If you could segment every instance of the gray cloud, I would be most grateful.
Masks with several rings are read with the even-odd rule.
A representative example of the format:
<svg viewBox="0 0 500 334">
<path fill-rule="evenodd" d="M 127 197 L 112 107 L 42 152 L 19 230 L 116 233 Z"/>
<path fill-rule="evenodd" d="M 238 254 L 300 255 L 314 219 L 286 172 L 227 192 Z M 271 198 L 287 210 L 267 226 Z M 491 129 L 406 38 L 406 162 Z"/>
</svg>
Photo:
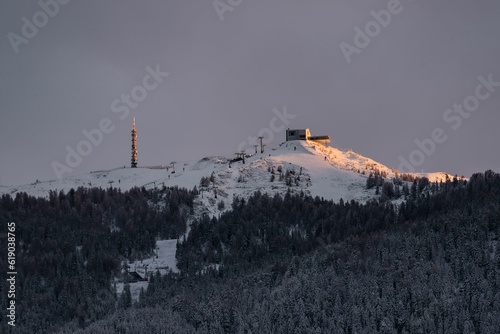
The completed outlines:
<svg viewBox="0 0 500 334">
<path fill-rule="evenodd" d="M 132 1 L 70 1 L 26 44 L 19 45 L 19 53 L 15 53 L 7 36 L 11 32 L 21 35 L 22 17 L 30 19 L 41 8 L 38 4 L 10 0 L 0 3 L 0 78 L 1 121 L 0 126 L 0 174 L 2 184 L 15 184 L 55 178 L 51 165 L 54 160 L 64 162 L 67 144 L 74 147 L 83 139 L 82 130 L 96 128 L 102 118 L 110 118 L 117 127 L 71 174 L 79 174 L 94 170 L 129 165 L 131 117 L 122 121 L 111 110 L 111 102 L 141 83 L 147 66 L 159 65 L 171 75 L 134 110 L 139 133 L 139 164 L 152 165 L 173 161 L 192 160 L 213 154 L 233 154 L 239 143 L 269 124 L 273 110 L 286 105 L 289 112 L 297 115 L 290 127 L 310 127 L 313 133 L 332 135 L 332 146 L 351 149 L 392 167 L 398 167 L 398 155 L 408 156 L 416 147 L 413 140 L 427 138 L 434 128 L 450 126 L 441 119 L 446 110 L 474 91 L 478 76 L 491 74 L 500 82 L 500 44 L 498 40 L 500 5 L 497 1 L 400 1 L 404 9 L 348 64 L 339 46 L 341 42 L 353 43 L 355 26 L 362 27 L 372 19 L 369 11 L 387 8 L 388 0 L 348 2 L 284 0 L 262 2 L 244 0 L 221 21 L 210 1 L 151 1 L 139 3 Z M 419 168 L 428 171 L 444 171 L 466 175 L 487 169 L 500 170 L 500 158 L 497 153 L 500 95 L 499 91 L 486 100 L 457 131 L 448 130 L 449 137 Z"/>
</svg>

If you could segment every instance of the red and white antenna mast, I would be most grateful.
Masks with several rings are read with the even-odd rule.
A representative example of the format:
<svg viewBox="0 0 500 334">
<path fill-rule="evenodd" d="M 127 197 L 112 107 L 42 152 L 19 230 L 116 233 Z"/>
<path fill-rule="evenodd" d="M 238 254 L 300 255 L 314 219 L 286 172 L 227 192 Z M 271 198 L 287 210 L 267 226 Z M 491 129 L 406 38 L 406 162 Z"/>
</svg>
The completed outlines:
<svg viewBox="0 0 500 334">
<path fill-rule="evenodd" d="M 132 147 L 131 166 L 132 168 L 136 168 L 137 166 L 137 132 L 136 128 L 135 117 L 133 119 L 133 123 L 131 132 L 132 140 Z"/>
</svg>

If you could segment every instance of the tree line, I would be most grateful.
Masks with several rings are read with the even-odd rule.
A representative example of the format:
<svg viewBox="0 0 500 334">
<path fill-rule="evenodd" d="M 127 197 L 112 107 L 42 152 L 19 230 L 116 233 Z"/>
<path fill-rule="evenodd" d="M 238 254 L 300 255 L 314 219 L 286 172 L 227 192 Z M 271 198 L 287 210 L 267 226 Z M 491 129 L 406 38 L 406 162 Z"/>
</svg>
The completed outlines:
<svg viewBox="0 0 500 334">
<path fill-rule="evenodd" d="M 3 195 L 0 200 L 0 221 L 16 223 L 17 253 L 17 307 L 18 321 L 15 332 L 24 333 L 52 333 L 64 323 L 74 322 L 83 327 L 114 312 L 117 298 L 112 282 L 113 277 L 120 275 L 120 262 L 124 259 L 141 258 L 152 253 L 157 239 L 175 238 L 185 232 L 187 219 L 192 210 L 196 192 L 177 188 L 166 188 L 147 190 L 143 188 L 135 188 L 123 193 L 117 188 L 80 188 L 66 192 L 51 191 L 47 198 L 37 198 L 21 192 L 14 197 Z M 1 256 L 0 267 L 7 268 L 7 257 Z M 1 307 L 6 310 L 5 294 L 1 295 Z M 0 247 L 6 250 L 6 239 L 0 238 Z M 7 322 L 3 311 L 0 317 L 2 326 Z M 5 281 L 0 284 L 4 290 L 7 286 Z"/>
<path fill-rule="evenodd" d="M 196 190 L 168 189 L 149 190 L 137 188 L 122 194 L 116 189 L 78 189 L 67 194 L 52 192 L 48 199 L 38 199 L 25 195 L 3 196 L 0 202 L 1 219 L 17 222 L 19 227 L 20 295 L 20 333 L 50 333 L 62 326 L 58 333 L 289 333 L 494 333 L 500 326 L 500 230 L 500 175 L 491 171 L 473 175 L 468 182 L 449 180 L 438 184 L 413 181 L 406 201 L 399 205 L 380 198 L 363 204 L 353 201 L 334 202 L 291 192 L 276 197 L 259 192 L 247 199 L 235 198 L 229 211 L 218 217 L 203 216 L 193 222 L 188 235 L 179 239 L 176 256 L 181 273 L 156 274 L 151 277 L 148 289 L 140 293 L 139 302 L 120 305 L 110 280 L 119 270 L 119 259 L 139 258 L 152 250 L 155 238 L 175 238 L 184 234 L 188 217 L 192 217 Z"/>
<path fill-rule="evenodd" d="M 235 199 L 231 211 L 217 218 L 204 217 L 192 225 L 189 237 L 179 243 L 177 256 L 182 272 L 155 276 L 137 304 L 76 333 L 127 333 L 131 332 L 168 333 L 436 333 L 495 333 L 500 326 L 500 252 L 498 248 L 500 240 L 500 174 L 489 171 L 471 176 L 470 182 L 447 182 L 433 192 L 423 190 L 400 206 L 381 201 L 372 201 L 362 205 L 353 201 L 336 203 L 326 200 L 288 193 L 282 197 L 257 193 L 247 200 Z M 69 326 L 60 332 L 69 334 L 73 328 Z"/>
</svg>

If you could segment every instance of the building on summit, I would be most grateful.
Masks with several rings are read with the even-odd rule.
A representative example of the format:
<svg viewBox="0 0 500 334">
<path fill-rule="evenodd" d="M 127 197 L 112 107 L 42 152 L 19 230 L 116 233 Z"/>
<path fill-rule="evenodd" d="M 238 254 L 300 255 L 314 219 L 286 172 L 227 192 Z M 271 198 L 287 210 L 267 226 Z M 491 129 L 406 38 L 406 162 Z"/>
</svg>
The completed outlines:
<svg viewBox="0 0 500 334">
<path fill-rule="evenodd" d="M 317 142 L 325 144 L 330 142 L 331 140 L 330 136 L 326 135 L 320 136 L 312 136 L 310 131 L 307 127 L 306 129 L 287 129 L 286 132 L 286 141 L 299 140 L 308 140 Z"/>
</svg>

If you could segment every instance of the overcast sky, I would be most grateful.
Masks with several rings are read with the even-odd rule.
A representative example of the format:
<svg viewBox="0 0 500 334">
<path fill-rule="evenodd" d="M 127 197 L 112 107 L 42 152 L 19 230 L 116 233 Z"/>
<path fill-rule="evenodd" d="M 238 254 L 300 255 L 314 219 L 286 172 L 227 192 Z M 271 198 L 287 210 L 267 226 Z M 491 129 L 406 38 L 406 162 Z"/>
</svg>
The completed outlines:
<svg viewBox="0 0 500 334">
<path fill-rule="evenodd" d="M 270 135 L 269 128 L 278 132 L 273 134 L 276 145 L 284 140 L 283 124 L 291 128 L 310 128 L 313 134 L 332 136 L 331 146 L 353 150 L 396 169 L 404 158 L 418 171 L 443 171 L 467 176 L 490 168 L 500 173 L 500 83 L 500 15 L 500 2 L 496 0 L 400 0 L 327 1 L 323 0 L 220 0 L 216 9 L 212 0 L 116 1 L 70 1 L 66 4 L 46 5 L 46 15 L 37 1 L 4 0 L 0 4 L 0 111 L 0 175 L 3 186 L 57 178 L 53 165 L 58 165 L 63 177 L 130 164 L 130 132 L 132 117 L 136 117 L 138 132 L 139 165 L 146 166 L 199 159 L 207 155 L 232 155 L 249 136 Z M 101 127 L 108 131 L 101 137 L 94 131 L 96 145 L 89 143 L 82 131 Z M 88 154 L 68 167 L 66 147 Z M 473 112 L 447 110 L 465 102 Z M 276 118 L 285 108 L 289 118 Z M 427 145 L 420 149 L 414 141 L 419 140 Z M 377 24 L 371 10 L 380 13 Z M 127 106 L 124 95 L 132 96 Z M 245 145 L 250 153 L 253 145 Z"/>
</svg>

